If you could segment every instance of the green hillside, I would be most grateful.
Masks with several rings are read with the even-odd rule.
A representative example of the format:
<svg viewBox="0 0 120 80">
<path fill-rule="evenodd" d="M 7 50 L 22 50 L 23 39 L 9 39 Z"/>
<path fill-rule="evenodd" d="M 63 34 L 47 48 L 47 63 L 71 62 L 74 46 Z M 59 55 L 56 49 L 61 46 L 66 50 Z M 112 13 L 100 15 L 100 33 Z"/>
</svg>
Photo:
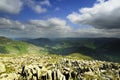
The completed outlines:
<svg viewBox="0 0 120 80">
<path fill-rule="evenodd" d="M 24 55 L 25 53 L 26 55 L 30 54 L 28 55 L 33 54 L 39 54 L 37 55 L 41 54 L 39 55 L 43 54 L 47 55 L 46 54 L 49 56 L 52 56 L 61 57 L 56 53 L 60 52 L 59 49 L 61 48 L 62 49 L 62 47 L 65 48 L 65 45 L 61 46 L 61 45 L 53 46 L 53 47 L 50 48 L 50 46 L 47 48 L 46 48 L 42 46 L 36 46 L 33 44 L 25 42 L 20 41 L 16 41 L 5 37 L 0 37 L 0 56 L 5 56 L 6 57 L 5 53 L 6 54 L 9 56 L 12 56 L 17 54 L 18 55 L 22 55 L 20 54 Z M 85 55 L 80 54 L 80 55 L 75 53 L 74 55 L 74 53 L 70 55 L 67 55 L 68 58 L 84 59 L 88 60 L 93 58 L 90 57 Z M 49 50 L 53 50 L 51 49 L 55 47 L 56 49 L 56 50 L 54 53 L 53 51 L 49 52 Z M 67 49 L 67 45 L 66 43 L 66 47 Z M 57 47 L 57 46 L 58 46 L 58 50 Z M 62 52 L 62 50 L 60 51 Z M 50 54 L 47 54 L 48 53 Z M 12 54 L 14 55 L 11 55 Z"/>
<path fill-rule="evenodd" d="M 19 54 L 32 53 L 40 53 L 45 52 L 44 48 L 33 46 L 35 45 L 30 44 L 25 42 L 12 40 L 8 38 L 4 37 L 0 37 L 0 54 Z"/>
<path fill-rule="evenodd" d="M 40 47 L 44 47 L 48 52 L 49 53 L 51 54 L 52 53 L 60 55 L 68 56 L 69 55 L 74 56 L 73 54 L 76 53 L 77 53 L 77 55 L 75 54 L 75 57 L 76 55 L 78 59 L 79 58 L 86 59 L 86 56 L 88 56 L 87 59 L 89 59 L 88 57 L 92 58 L 93 59 L 107 61 L 120 62 L 120 39 L 118 38 L 65 38 L 49 39 L 43 38 L 39 38 L 37 39 L 27 40 L 26 42 L 33 44 Z"/>
<path fill-rule="evenodd" d="M 2 37 L 0 37 L 0 54 L 46 54 L 48 53 L 49 55 L 52 54 L 67 56 L 71 58 L 72 57 L 73 59 L 73 57 L 77 59 L 93 59 L 107 61 L 120 62 L 120 58 L 119 60 L 120 53 L 119 48 L 120 48 L 119 43 L 120 45 L 119 39 L 88 39 L 59 39 L 53 40 L 43 39 L 31 40 L 31 42 L 28 41 L 26 42 L 12 40 L 8 38 Z"/>
</svg>

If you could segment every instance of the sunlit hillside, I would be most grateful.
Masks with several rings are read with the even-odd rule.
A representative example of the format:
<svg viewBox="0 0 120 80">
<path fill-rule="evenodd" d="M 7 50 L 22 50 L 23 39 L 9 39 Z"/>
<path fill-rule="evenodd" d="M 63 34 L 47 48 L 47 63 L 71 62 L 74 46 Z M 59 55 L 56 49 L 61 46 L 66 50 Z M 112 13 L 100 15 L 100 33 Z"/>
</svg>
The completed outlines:
<svg viewBox="0 0 120 80">
<path fill-rule="evenodd" d="M 0 37 L 0 54 L 4 54 L 2 55 L 7 54 L 19 54 L 17 55 L 22 54 L 27 54 L 31 53 L 29 54 L 36 53 L 40 53 L 41 51 L 41 53 L 45 51 L 44 48 L 38 47 L 36 47 L 36 46 L 29 43 L 24 42 L 20 41 L 16 41 L 5 37 Z"/>
</svg>

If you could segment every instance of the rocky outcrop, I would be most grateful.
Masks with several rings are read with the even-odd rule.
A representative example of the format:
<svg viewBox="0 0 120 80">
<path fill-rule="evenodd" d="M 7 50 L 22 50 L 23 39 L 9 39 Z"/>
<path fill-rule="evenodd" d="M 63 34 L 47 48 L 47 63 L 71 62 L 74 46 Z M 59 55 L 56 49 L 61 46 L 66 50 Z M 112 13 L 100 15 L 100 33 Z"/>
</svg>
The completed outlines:
<svg viewBox="0 0 120 80">
<path fill-rule="evenodd" d="M 28 55 L 30 56 L 11 57 L 8 57 L 0 58 L 0 69 L 1 71 L 0 76 L 0 80 L 119 80 L 120 78 L 120 64 L 118 63 L 108 62 L 104 61 L 92 60 L 81 60 L 69 59 L 65 57 L 51 56 L 46 56 L 40 55 L 42 56 L 37 56 L 31 55 L 33 56 Z"/>
<path fill-rule="evenodd" d="M 28 80 L 77 80 L 94 79 L 98 79 L 103 80 L 110 79 L 108 80 L 115 79 L 120 79 L 120 65 L 116 63 L 112 63 L 97 61 L 78 61 L 74 60 L 76 61 L 70 60 L 63 60 L 58 64 L 49 64 L 49 63 L 45 65 L 37 64 L 33 64 L 27 65 L 22 67 L 22 70 L 20 74 L 23 79 Z M 51 67 L 53 68 L 50 68 Z"/>
<path fill-rule="evenodd" d="M 43 66 L 40 64 L 30 64 L 32 65 L 27 65 L 22 67 L 22 71 L 18 73 L 20 74 L 20 75 L 19 79 L 32 80 L 40 80 L 38 79 L 45 80 L 66 80 L 64 75 L 63 75 L 59 69 L 54 69 L 56 68 L 49 70 L 49 68 L 45 68 L 45 66 Z"/>
<path fill-rule="evenodd" d="M 18 80 L 18 76 L 17 73 L 5 73 L 0 76 L 0 80 Z"/>
<path fill-rule="evenodd" d="M 2 63 L 0 63 L 0 73 L 2 73 L 6 71 L 5 65 Z"/>
</svg>

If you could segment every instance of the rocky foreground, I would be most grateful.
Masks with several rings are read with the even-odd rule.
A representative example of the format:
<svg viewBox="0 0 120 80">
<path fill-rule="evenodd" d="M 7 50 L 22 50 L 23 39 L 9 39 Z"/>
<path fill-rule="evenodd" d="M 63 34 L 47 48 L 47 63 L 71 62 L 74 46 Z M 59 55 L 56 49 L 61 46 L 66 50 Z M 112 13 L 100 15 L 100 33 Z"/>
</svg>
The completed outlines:
<svg viewBox="0 0 120 80">
<path fill-rule="evenodd" d="M 56 56 L 40 55 L 25 55 L 27 56 L 9 57 L 0 57 L 0 80 L 120 80 L 120 64 L 118 63 L 109 62 L 94 60 L 78 60 L 70 58 L 68 58 L 60 56 Z"/>
</svg>

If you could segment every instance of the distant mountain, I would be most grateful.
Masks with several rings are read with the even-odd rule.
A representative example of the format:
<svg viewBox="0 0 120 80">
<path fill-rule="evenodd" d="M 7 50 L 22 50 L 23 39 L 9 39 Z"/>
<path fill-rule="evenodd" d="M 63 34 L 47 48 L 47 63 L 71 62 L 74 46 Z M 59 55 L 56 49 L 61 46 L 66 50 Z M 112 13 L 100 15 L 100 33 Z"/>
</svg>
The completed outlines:
<svg viewBox="0 0 120 80">
<path fill-rule="evenodd" d="M 30 38 L 13 38 L 13 40 L 22 41 L 26 41 L 32 39 Z"/>
<path fill-rule="evenodd" d="M 38 47 L 35 46 L 35 45 L 28 43 L 20 41 L 16 41 L 5 37 L 0 37 L 0 53 L 3 54 L 17 54 L 15 53 L 19 54 L 32 53 L 39 53 L 40 51 L 44 51 L 44 48 Z"/>
<path fill-rule="evenodd" d="M 36 38 L 38 39 L 33 39 L 23 40 L 29 43 L 31 43 L 38 46 L 42 46 L 42 47 L 46 45 L 51 45 L 52 41 L 50 39 L 46 38 Z"/>
<path fill-rule="evenodd" d="M 117 53 L 118 52 L 120 52 L 120 39 L 118 38 L 60 38 L 54 39 L 42 38 L 39 38 L 35 39 L 30 39 L 25 41 L 33 44 L 34 44 L 38 46 L 44 46 L 42 47 L 49 46 L 47 47 L 52 47 L 56 48 L 54 47 L 59 47 L 60 50 L 62 48 L 60 47 L 65 48 L 70 48 L 75 47 L 77 49 L 78 47 L 80 51 L 80 49 L 83 50 L 85 49 L 86 51 L 86 48 L 89 49 L 96 51 L 101 51 L 105 52 L 103 51 L 109 51 L 107 52 L 113 51 Z"/>
<path fill-rule="evenodd" d="M 111 61 L 120 62 L 120 39 L 118 38 L 61 38 L 51 39 L 45 38 L 29 39 L 30 38 L 24 39 L 14 40 L 4 37 L 0 37 L 0 53 L 4 54 L 11 53 L 19 54 L 30 53 L 47 53 L 51 54 L 66 55 L 66 56 L 69 55 L 76 53 L 80 55 L 87 56 L 88 56 L 94 59 L 101 60 Z"/>
<path fill-rule="evenodd" d="M 40 38 L 36 39 L 31 39 L 26 42 L 36 45 L 40 47 L 44 47 L 49 53 L 53 53 L 63 55 L 68 55 L 74 53 L 78 53 L 89 56 L 94 57 L 92 58 L 101 60 L 116 61 L 120 61 L 119 57 L 120 55 L 120 39 L 118 38 L 59 38 L 53 39 L 43 38 Z"/>
<path fill-rule="evenodd" d="M 46 38 L 38 38 L 36 39 L 31 39 L 28 41 L 38 44 L 44 43 L 48 44 L 50 41 L 50 39 Z"/>
</svg>

